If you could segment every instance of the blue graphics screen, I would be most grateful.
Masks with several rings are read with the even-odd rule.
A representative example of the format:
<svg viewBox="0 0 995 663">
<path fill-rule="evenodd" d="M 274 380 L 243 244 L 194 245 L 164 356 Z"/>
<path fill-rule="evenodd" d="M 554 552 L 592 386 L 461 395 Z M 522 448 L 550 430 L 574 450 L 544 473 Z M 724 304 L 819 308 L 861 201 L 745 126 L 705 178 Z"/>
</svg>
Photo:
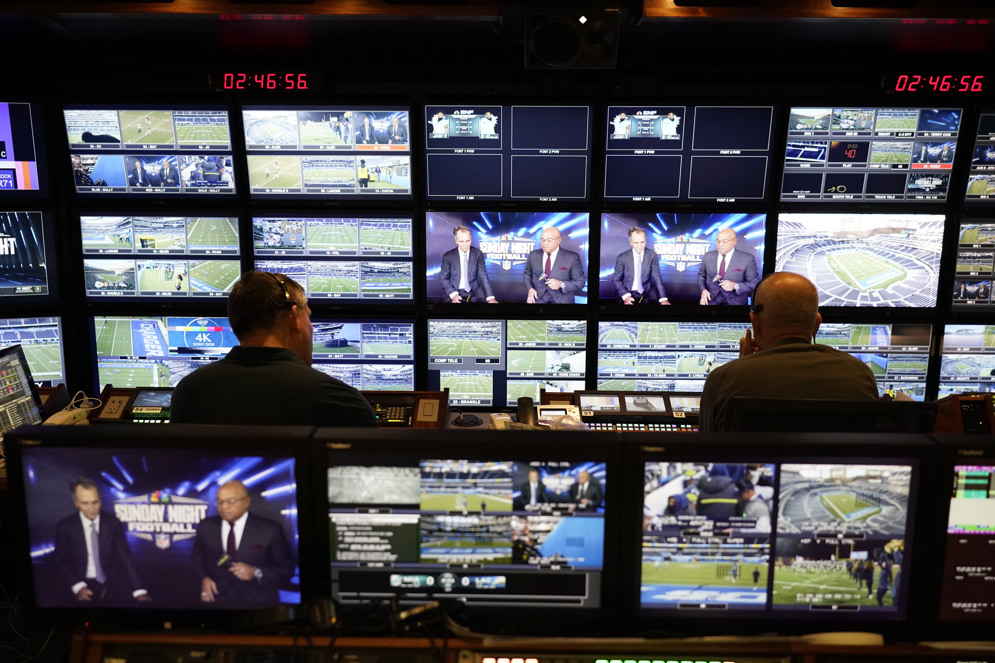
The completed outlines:
<svg viewBox="0 0 995 663">
<path fill-rule="evenodd" d="M 531 290 L 536 290 L 535 303 L 587 303 L 587 273 L 589 262 L 589 215 L 585 213 L 559 212 L 427 212 L 426 217 L 426 295 L 429 302 L 451 302 L 453 292 L 459 293 L 460 301 L 486 302 L 491 296 L 499 302 L 527 303 Z M 457 232 L 469 241 L 468 280 L 462 284 Z M 543 235 L 560 237 L 559 242 L 546 243 L 546 248 L 558 245 L 558 254 L 547 278 L 545 270 Z M 557 281 L 555 287 L 547 282 L 550 278 Z"/>
<path fill-rule="evenodd" d="M 764 199 L 766 193 L 771 160 L 773 119 L 773 107 L 669 106 L 609 106 L 608 115 L 604 199 L 621 201 L 696 200 L 727 202 Z"/>
<path fill-rule="evenodd" d="M 162 609 L 167 608 L 246 610 L 301 602 L 298 574 L 297 465 L 290 454 L 245 455 L 216 449 L 88 448 L 23 448 L 23 478 L 36 601 L 38 607 Z M 238 480 L 249 496 L 235 505 L 249 514 L 235 552 L 229 554 L 222 545 L 219 498 L 232 499 L 222 486 Z M 105 561 L 92 579 L 87 580 L 86 527 L 97 517 L 97 547 Z M 264 579 L 252 579 L 252 586 L 232 580 L 239 563 L 265 568 Z M 215 595 L 209 597 L 201 581 L 211 577 Z M 91 593 L 85 604 L 79 598 L 85 591 Z M 142 592 L 152 601 L 139 600 Z"/>
<path fill-rule="evenodd" d="M 0 299 L 6 299 L 33 296 L 45 296 L 50 294 L 50 284 L 51 272 L 48 262 L 47 253 L 52 247 L 51 222 L 42 211 L 18 211 L 16 212 L 0 212 Z"/>
<path fill-rule="evenodd" d="M 20 191 L 39 191 L 47 187 L 47 182 L 41 181 L 45 176 L 45 163 L 39 170 L 39 160 L 45 160 L 41 142 L 41 125 L 37 105 L 33 110 L 30 103 L 0 102 L 0 193 Z"/>
<path fill-rule="evenodd" d="M 643 289 L 634 299 L 642 303 L 655 304 L 665 296 L 670 304 L 707 305 L 722 305 L 741 302 L 736 298 L 722 296 L 710 297 L 706 304 L 702 304 L 702 291 L 710 288 L 718 291 L 721 278 L 717 278 L 720 258 L 716 251 L 718 235 L 724 231 L 723 239 L 734 236 L 733 250 L 729 261 L 728 280 L 733 283 L 748 284 L 750 293 L 762 274 L 765 251 L 765 215 L 752 213 L 624 213 L 606 212 L 602 214 L 600 267 L 598 276 L 599 300 L 622 302 L 624 297 L 633 293 L 634 242 L 645 240 L 644 253 L 640 279 Z"/>
</svg>

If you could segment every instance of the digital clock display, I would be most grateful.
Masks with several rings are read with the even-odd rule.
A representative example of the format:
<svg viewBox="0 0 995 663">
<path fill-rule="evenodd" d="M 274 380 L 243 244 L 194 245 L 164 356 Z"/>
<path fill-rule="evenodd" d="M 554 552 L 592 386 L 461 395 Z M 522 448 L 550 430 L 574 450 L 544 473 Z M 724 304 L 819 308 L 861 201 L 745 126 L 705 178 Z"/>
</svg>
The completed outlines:
<svg viewBox="0 0 995 663">
<path fill-rule="evenodd" d="M 887 91 L 898 93 L 925 93 L 929 94 L 942 93 L 984 93 L 984 75 L 974 74 L 913 73 L 901 73 L 891 78 L 891 84 L 886 86 Z"/>
<path fill-rule="evenodd" d="M 279 72 L 267 71 L 265 72 L 221 72 L 214 77 L 213 81 L 218 89 L 229 91 L 305 91 L 315 87 L 315 78 L 311 72 Z"/>
</svg>

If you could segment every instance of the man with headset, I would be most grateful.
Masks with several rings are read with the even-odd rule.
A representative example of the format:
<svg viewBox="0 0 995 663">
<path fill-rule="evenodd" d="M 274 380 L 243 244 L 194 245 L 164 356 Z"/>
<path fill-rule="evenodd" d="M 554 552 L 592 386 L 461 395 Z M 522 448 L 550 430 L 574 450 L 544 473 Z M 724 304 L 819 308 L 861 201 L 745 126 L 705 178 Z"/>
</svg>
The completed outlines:
<svg viewBox="0 0 995 663">
<path fill-rule="evenodd" d="M 285 275 L 250 270 L 236 283 L 228 299 L 228 315 L 232 330 L 240 342 L 223 359 L 200 368 L 181 380 L 173 392 L 171 404 L 171 421 L 177 423 L 249 424 L 336 426 L 377 426 L 377 420 L 369 403 L 356 389 L 311 367 L 313 345 L 311 315 L 302 287 Z"/>
<path fill-rule="evenodd" d="M 704 431 L 728 430 L 729 399 L 737 396 L 775 399 L 802 398 L 829 400 L 876 400 L 879 396 L 875 378 L 868 366 L 858 359 L 828 346 L 813 343 L 813 338 L 821 323 L 817 290 L 809 280 L 798 274 L 782 272 L 770 275 L 757 285 L 750 314 L 752 327 L 740 341 L 740 358 L 712 370 L 707 377 L 701 397 L 699 430 Z"/>
</svg>

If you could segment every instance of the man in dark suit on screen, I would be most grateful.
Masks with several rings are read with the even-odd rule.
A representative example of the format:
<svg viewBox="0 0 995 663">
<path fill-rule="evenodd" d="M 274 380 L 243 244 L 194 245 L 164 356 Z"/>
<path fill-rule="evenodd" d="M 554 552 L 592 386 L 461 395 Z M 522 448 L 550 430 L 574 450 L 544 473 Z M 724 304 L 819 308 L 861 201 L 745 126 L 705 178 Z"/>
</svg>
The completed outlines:
<svg viewBox="0 0 995 663">
<path fill-rule="evenodd" d="M 716 241 L 716 250 L 707 252 L 700 265 L 697 277 L 698 288 L 701 293 L 700 305 L 747 305 L 749 298 L 760 279 L 755 256 L 751 253 L 735 249 L 738 240 L 735 230 L 726 227 L 718 233 Z"/>
<path fill-rule="evenodd" d="M 576 505 L 575 508 L 579 511 L 595 511 L 602 505 L 603 499 L 603 491 L 599 481 L 593 477 L 585 470 L 581 470 L 578 474 L 576 483 L 569 488 L 570 502 Z"/>
<path fill-rule="evenodd" d="M 454 236 L 457 247 L 445 253 L 442 258 L 439 278 L 446 297 L 453 303 L 460 303 L 466 301 L 485 301 L 489 303 L 497 303 L 487 274 L 485 255 L 477 248 L 472 246 L 472 234 L 468 227 L 460 225 L 454 229 Z"/>
<path fill-rule="evenodd" d="M 126 538 L 123 525 L 111 512 L 102 511 L 98 487 L 91 479 L 79 478 L 69 484 L 77 512 L 56 524 L 54 557 L 63 584 L 77 600 L 125 604 L 131 601 L 151 601 L 151 597 L 141 583 Z"/>
<path fill-rule="evenodd" d="M 541 248 L 530 252 L 524 270 L 524 282 L 528 289 L 527 303 L 574 303 L 574 293 L 583 291 L 585 280 L 584 269 L 578 254 L 569 250 L 560 248 L 561 235 L 557 227 L 545 228 L 541 236 Z"/>
<path fill-rule="evenodd" d="M 216 500 L 218 515 L 204 519 L 198 527 L 193 553 L 196 567 L 202 578 L 200 600 L 206 603 L 222 603 L 229 606 L 265 608 L 279 603 L 279 589 L 293 574 L 295 563 L 283 528 L 280 523 L 247 513 L 251 500 L 245 485 L 239 481 L 230 481 L 219 488 Z"/>
<path fill-rule="evenodd" d="M 178 170 L 176 166 L 168 157 L 161 162 L 159 173 L 159 185 L 165 187 L 178 187 L 180 182 L 180 178 Z"/>
<path fill-rule="evenodd" d="M 145 171 L 143 162 L 139 159 L 134 159 L 133 164 L 133 169 L 129 170 L 128 173 L 129 186 L 136 187 L 147 187 L 152 184 L 147 173 Z"/>
<path fill-rule="evenodd" d="M 519 497 L 515 498 L 513 502 L 513 509 L 518 511 L 525 510 L 533 510 L 538 509 L 540 505 L 549 503 L 551 501 L 544 485 L 540 479 L 538 470 L 533 468 L 528 470 L 528 480 L 520 485 L 519 489 L 520 493 Z"/>
<path fill-rule="evenodd" d="M 613 277 L 613 283 L 623 304 L 630 305 L 638 303 L 657 303 L 661 305 L 669 305 L 661 275 L 658 254 L 651 249 L 646 248 L 646 231 L 634 226 L 628 233 L 631 249 L 620 253 L 617 257 Z"/>
</svg>

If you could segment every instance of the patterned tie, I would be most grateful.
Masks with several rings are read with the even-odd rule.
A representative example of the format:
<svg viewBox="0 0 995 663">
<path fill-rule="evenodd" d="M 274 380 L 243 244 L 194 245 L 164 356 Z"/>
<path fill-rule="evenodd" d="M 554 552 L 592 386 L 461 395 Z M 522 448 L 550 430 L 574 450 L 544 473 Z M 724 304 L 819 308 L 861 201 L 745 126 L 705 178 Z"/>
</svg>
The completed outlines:
<svg viewBox="0 0 995 663">
<path fill-rule="evenodd" d="M 91 542 L 91 549 L 94 561 L 95 577 L 100 584 L 106 583 L 107 578 L 103 568 L 100 556 L 99 534 L 95 523 L 91 522 L 91 530 L 90 534 Z"/>
<path fill-rule="evenodd" d="M 544 274 L 547 279 L 551 276 L 551 254 L 547 253 L 546 256 Z"/>
<path fill-rule="evenodd" d="M 229 523 L 229 531 L 228 535 L 227 540 L 226 552 L 229 557 L 234 558 L 236 554 L 236 541 L 234 529 L 234 523 Z"/>
<path fill-rule="evenodd" d="M 725 278 L 726 268 L 726 257 L 723 253 L 720 263 L 718 273 L 720 278 L 723 279 Z"/>
</svg>

